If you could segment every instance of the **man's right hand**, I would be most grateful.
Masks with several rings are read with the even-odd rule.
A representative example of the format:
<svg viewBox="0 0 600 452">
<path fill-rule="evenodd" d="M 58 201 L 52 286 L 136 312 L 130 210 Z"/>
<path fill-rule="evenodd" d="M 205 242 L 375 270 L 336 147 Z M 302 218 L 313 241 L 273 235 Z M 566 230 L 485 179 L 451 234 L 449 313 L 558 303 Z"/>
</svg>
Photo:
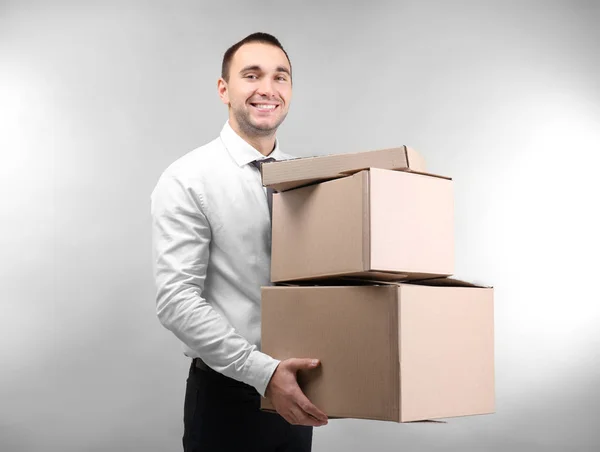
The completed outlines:
<svg viewBox="0 0 600 452">
<path fill-rule="evenodd" d="M 316 368 L 319 364 L 319 360 L 313 359 L 306 359 L 292 358 L 280 362 L 273 375 L 266 389 L 265 395 L 271 402 L 278 413 L 291 424 L 297 425 L 314 426 L 321 426 L 327 424 L 327 416 L 313 404 L 309 400 L 304 394 L 297 383 L 297 371 L 305 369 L 309 370 Z"/>
</svg>

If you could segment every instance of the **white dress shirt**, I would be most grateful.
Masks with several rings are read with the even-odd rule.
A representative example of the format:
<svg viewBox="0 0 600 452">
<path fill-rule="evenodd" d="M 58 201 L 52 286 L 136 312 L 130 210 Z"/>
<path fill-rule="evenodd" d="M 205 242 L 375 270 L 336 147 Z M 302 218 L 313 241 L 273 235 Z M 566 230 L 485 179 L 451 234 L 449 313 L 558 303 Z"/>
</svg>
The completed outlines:
<svg viewBox="0 0 600 452">
<path fill-rule="evenodd" d="M 184 155 L 169 166 L 160 177 L 151 196 L 153 263 L 157 289 L 156 304 L 159 321 L 183 342 L 185 356 L 201 358 L 209 367 L 227 376 L 255 387 L 262 396 L 279 361 L 260 352 L 261 313 L 261 286 L 270 285 L 271 239 L 271 225 L 265 189 L 262 185 L 259 171 L 249 162 L 267 158 L 236 134 L 227 121 L 217 139 Z M 277 140 L 275 148 L 269 156 L 279 160 L 293 158 L 281 152 Z"/>
</svg>

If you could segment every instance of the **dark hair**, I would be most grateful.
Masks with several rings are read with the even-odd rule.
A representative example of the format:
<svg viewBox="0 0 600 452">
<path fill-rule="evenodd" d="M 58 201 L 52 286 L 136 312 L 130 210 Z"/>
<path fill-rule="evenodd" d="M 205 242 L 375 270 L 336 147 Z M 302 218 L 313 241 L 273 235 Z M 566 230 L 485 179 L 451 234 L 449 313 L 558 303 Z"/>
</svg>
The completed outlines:
<svg viewBox="0 0 600 452">
<path fill-rule="evenodd" d="M 272 45 L 282 50 L 287 58 L 291 71 L 291 62 L 287 53 L 277 38 L 267 33 L 259 32 L 249 35 L 240 41 L 231 46 L 224 54 L 222 64 L 221 76 L 225 81 L 229 81 L 229 72 L 232 59 L 237 50 L 245 44 L 252 43 L 260 43 Z"/>
</svg>

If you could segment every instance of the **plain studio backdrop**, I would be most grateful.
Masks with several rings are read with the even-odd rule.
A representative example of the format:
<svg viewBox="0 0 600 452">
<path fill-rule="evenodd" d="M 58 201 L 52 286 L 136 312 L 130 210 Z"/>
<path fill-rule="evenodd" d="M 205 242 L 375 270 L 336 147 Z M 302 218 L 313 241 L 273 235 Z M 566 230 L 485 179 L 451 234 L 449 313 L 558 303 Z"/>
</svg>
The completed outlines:
<svg viewBox="0 0 600 452">
<path fill-rule="evenodd" d="M 284 151 L 299 156 L 363 151 L 407 144 L 424 154 L 430 171 L 453 177 L 455 184 L 456 276 L 495 286 L 497 414 L 449 419 L 444 423 L 401 424 L 359 420 L 336 420 L 314 432 L 314 451 L 507 451 L 593 451 L 600 447 L 600 347 L 599 222 L 600 168 L 600 1 L 409 2 L 405 1 L 221 2 L 175 1 L 0 2 L 0 277 L 1 285 L 0 350 L 0 451 L 173 451 L 181 449 L 183 396 L 189 362 L 183 355 L 177 339 L 156 320 L 151 259 L 150 194 L 161 172 L 176 158 L 216 137 L 227 118 L 215 88 L 225 48 L 254 31 L 276 34 L 288 51 L 294 68 L 294 95 L 290 113 L 279 134 Z"/>
</svg>

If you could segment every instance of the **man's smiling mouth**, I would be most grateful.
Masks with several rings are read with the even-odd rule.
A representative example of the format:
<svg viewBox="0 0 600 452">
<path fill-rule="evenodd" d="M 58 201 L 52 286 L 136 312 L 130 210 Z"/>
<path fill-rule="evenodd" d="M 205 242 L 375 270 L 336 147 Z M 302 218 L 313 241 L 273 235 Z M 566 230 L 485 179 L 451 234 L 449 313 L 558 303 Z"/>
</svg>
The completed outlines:
<svg viewBox="0 0 600 452">
<path fill-rule="evenodd" d="M 275 110 L 279 105 L 277 104 L 268 104 L 254 103 L 249 104 L 261 112 L 270 112 Z"/>
</svg>

